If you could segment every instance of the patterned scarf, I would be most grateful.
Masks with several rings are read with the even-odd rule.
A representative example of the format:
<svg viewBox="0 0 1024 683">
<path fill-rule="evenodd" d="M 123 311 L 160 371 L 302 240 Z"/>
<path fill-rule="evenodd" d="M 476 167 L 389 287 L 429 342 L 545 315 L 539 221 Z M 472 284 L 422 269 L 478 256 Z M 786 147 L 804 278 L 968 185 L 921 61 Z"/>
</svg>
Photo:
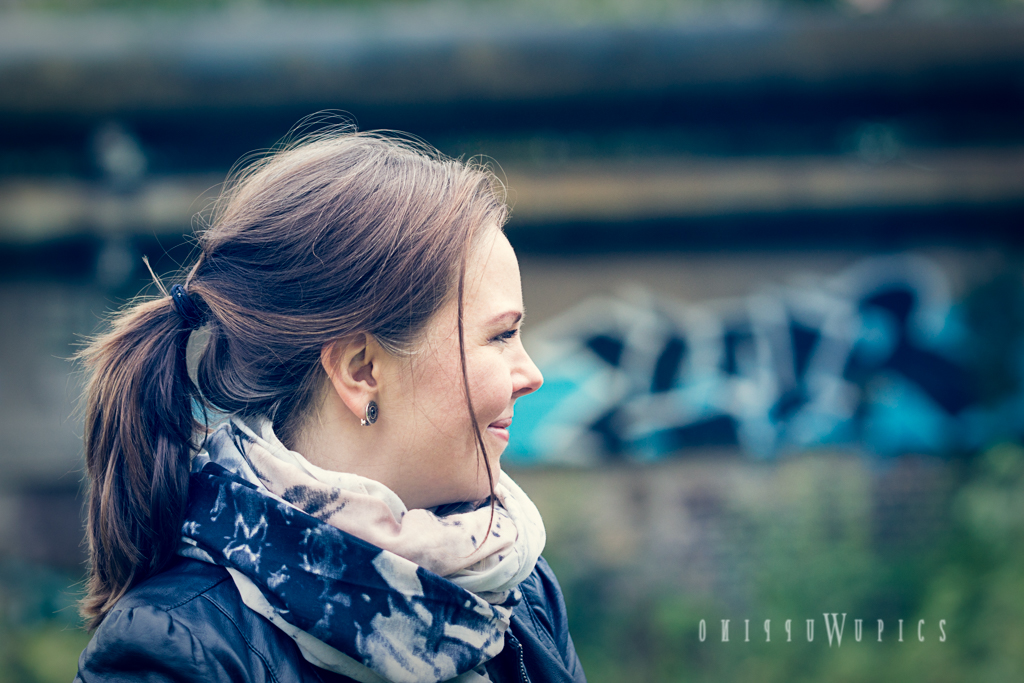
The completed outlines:
<svg viewBox="0 0 1024 683">
<path fill-rule="evenodd" d="M 181 554 L 226 567 L 246 604 L 294 639 L 305 658 L 314 664 L 366 683 L 434 683 L 458 678 L 462 682 L 489 680 L 484 664 L 501 652 L 512 609 L 522 598 L 516 586 L 532 572 L 546 539 L 540 514 L 525 493 L 502 471 L 496 486 L 493 525 L 490 504 L 464 504 L 431 510 L 408 510 L 396 494 L 382 484 L 359 476 L 320 469 L 280 443 L 266 419 L 249 424 L 235 417 L 208 437 L 205 450 L 195 458 L 190 483 L 190 504 L 183 530 Z"/>
</svg>

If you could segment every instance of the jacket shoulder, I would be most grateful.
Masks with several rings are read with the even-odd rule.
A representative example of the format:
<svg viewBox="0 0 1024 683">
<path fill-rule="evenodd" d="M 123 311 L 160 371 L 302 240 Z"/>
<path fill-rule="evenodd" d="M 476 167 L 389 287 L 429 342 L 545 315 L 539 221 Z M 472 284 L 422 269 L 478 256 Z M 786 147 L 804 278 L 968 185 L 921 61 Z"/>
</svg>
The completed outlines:
<svg viewBox="0 0 1024 683">
<path fill-rule="evenodd" d="M 552 681 L 585 683 L 585 676 L 569 632 L 568 617 L 562 592 L 556 576 L 542 556 L 538 561 L 534 571 L 520 586 L 523 596 L 522 602 L 514 608 L 512 618 L 512 631 L 515 638 L 521 641 L 524 663 L 532 681 Z"/>
<path fill-rule="evenodd" d="M 229 575 L 223 568 L 182 557 L 172 566 L 129 591 L 104 618 L 79 660 L 78 682 L 131 680 L 164 681 L 272 681 L 278 683 L 320 678 L 304 660 L 293 641 L 260 616 L 245 607 Z"/>
<path fill-rule="evenodd" d="M 186 558 L 177 558 L 168 568 L 144 581 L 127 592 L 118 602 L 111 613 L 143 606 L 149 606 L 165 610 L 175 610 L 213 590 L 216 595 L 215 589 L 226 583 L 230 584 L 230 576 L 224 568 L 215 565 Z"/>
</svg>

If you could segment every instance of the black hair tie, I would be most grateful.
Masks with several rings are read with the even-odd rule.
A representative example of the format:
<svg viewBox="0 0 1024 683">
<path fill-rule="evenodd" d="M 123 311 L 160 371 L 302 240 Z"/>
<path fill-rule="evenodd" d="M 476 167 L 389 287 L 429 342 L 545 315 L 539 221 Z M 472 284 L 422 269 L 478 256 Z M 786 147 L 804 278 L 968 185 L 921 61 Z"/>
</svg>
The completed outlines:
<svg viewBox="0 0 1024 683">
<path fill-rule="evenodd" d="M 174 284 L 170 290 L 170 294 L 172 301 L 172 305 L 175 311 L 191 330 L 195 330 L 201 327 L 203 323 L 203 315 L 201 311 L 191 299 L 183 285 L 179 284 Z"/>
</svg>

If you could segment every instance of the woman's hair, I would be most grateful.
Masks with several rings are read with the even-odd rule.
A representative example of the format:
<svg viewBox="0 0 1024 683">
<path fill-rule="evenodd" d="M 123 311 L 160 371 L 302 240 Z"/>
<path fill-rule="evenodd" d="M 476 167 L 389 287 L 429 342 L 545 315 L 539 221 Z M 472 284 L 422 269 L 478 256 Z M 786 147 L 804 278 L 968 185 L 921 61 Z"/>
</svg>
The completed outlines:
<svg viewBox="0 0 1024 683">
<path fill-rule="evenodd" d="M 89 373 L 84 440 L 89 495 L 87 532 L 91 559 L 88 591 L 81 608 L 93 628 L 127 589 L 164 568 L 177 551 L 187 501 L 190 459 L 206 430 L 200 420 L 209 408 L 223 413 L 270 416 L 283 443 L 291 445 L 325 383 L 320 350 L 325 344 L 355 333 L 368 333 L 390 353 L 412 352 L 431 317 L 455 297 L 457 301 L 463 387 L 479 453 L 486 455 L 468 391 L 462 321 L 462 294 L 466 265 L 475 233 L 484 226 L 504 224 L 508 213 L 493 174 L 413 143 L 381 134 L 338 131 L 314 136 L 279 150 L 234 174 L 217 204 L 210 225 L 198 235 L 199 255 L 184 281 L 189 297 L 204 317 L 207 336 L 192 383 L 185 357 L 191 329 L 166 295 L 134 303 L 116 315 L 110 332 L 94 340 L 81 354 Z M 489 479 L 494 482 L 487 458 L 483 457 Z"/>
</svg>

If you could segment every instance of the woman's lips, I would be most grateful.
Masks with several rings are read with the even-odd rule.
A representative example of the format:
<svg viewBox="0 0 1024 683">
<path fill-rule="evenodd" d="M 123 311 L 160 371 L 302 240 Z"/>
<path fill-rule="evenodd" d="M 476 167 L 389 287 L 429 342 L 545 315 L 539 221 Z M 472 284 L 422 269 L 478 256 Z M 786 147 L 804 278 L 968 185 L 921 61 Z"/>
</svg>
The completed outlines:
<svg viewBox="0 0 1024 683">
<path fill-rule="evenodd" d="M 509 433 L 508 429 L 512 421 L 511 417 L 496 421 L 488 425 L 488 431 L 507 442 L 509 439 Z"/>
</svg>

